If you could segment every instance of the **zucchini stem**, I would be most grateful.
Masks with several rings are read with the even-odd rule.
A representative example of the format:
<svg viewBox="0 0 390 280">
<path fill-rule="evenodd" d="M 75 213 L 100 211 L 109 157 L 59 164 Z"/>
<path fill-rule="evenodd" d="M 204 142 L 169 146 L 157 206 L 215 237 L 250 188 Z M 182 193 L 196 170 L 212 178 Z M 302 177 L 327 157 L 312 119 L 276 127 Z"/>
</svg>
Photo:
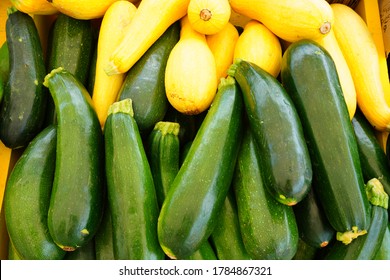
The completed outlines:
<svg viewBox="0 0 390 280">
<path fill-rule="evenodd" d="M 160 121 L 158 122 L 157 122 L 154 128 L 154 130 L 159 130 L 163 136 L 167 135 L 168 134 L 173 134 L 174 136 L 178 136 L 180 128 L 180 124 L 176 122 Z"/>
<path fill-rule="evenodd" d="M 369 180 L 365 186 L 365 188 L 368 199 L 372 205 L 383 207 L 383 208 L 388 209 L 388 194 L 386 193 L 382 184 L 377 178 L 374 178 Z"/>
<path fill-rule="evenodd" d="M 127 98 L 120 101 L 115 102 L 110 106 L 108 111 L 108 115 L 113 114 L 120 113 L 124 113 L 129 115 L 132 117 L 134 117 L 134 113 L 132 103 L 132 99 L 128 98 Z"/>
<path fill-rule="evenodd" d="M 367 233 L 367 230 L 359 230 L 357 226 L 353 226 L 351 231 L 347 231 L 343 233 L 339 232 L 337 232 L 336 237 L 337 240 L 342 242 L 346 245 L 350 244 L 352 241 L 358 237 Z"/>
</svg>

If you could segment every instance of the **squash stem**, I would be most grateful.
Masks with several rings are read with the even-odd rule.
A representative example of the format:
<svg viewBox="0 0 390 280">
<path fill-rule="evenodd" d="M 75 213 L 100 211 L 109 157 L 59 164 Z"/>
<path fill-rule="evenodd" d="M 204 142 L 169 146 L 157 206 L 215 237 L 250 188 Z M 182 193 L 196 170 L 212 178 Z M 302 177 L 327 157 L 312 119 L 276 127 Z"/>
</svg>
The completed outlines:
<svg viewBox="0 0 390 280">
<path fill-rule="evenodd" d="M 157 122 L 154 128 L 154 130 L 159 130 L 163 136 L 169 134 L 173 134 L 174 136 L 178 136 L 180 128 L 180 124 L 176 122 L 162 121 L 158 121 L 160 122 Z"/>
<path fill-rule="evenodd" d="M 108 115 L 113 114 L 120 113 L 124 113 L 129 115 L 132 117 L 134 117 L 134 113 L 132 104 L 132 100 L 129 98 L 127 98 L 120 101 L 115 102 L 110 106 L 108 111 Z"/>
<path fill-rule="evenodd" d="M 374 179 L 369 180 L 365 186 L 365 188 L 368 199 L 372 205 L 383 207 L 383 208 L 388 209 L 388 195 L 384 190 L 382 183 L 376 178 L 372 178 Z"/>
</svg>

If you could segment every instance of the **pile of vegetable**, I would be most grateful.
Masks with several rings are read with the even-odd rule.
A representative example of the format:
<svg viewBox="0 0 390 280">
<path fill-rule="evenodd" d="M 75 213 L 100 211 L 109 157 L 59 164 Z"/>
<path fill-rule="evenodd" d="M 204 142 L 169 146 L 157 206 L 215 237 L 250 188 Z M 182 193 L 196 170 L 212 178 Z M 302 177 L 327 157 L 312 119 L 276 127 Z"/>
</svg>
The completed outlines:
<svg viewBox="0 0 390 280">
<path fill-rule="evenodd" d="M 9 259 L 125 259 L 132 260 L 193 259 L 220 260 L 243 259 L 390 259 L 390 234 L 388 204 L 390 189 L 390 140 L 381 144 L 377 135 L 390 132 L 390 93 L 380 77 L 378 51 L 366 24 L 355 10 L 357 2 L 310 0 L 251 1 L 241 0 L 145 0 L 139 1 L 42 0 L 38 1 L 12 1 L 6 24 L 6 40 L 0 51 L 1 74 L 0 139 L 8 148 L 22 152 L 10 174 L 5 189 L 4 206 L 7 230 L 10 240 Z M 36 14 L 50 19 L 50 34 L 43 40 L 33 18 Z M 245 24 L 238 26 L 230 21 L 233 13 L 245 19 Z"/>
</svg>

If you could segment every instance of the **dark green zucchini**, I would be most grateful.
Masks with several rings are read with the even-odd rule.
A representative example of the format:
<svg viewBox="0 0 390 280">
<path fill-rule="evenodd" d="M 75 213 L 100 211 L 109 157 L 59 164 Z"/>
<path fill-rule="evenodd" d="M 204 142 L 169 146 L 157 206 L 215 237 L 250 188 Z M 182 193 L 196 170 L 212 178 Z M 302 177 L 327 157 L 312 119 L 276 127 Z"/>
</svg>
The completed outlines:
<svg viewBox="0 0 390 280">
<path fill-rule="evenodd" d="M 336 242 L 332 247 L 324 259 L 339 260 L 374 260 L 382 244 L 383 239 L 388 228 L 388 214 L 387 210 L 388 204 L 388 195 L 384 191 L 383 187 L 379 180 L 375 178 L 369 181 L 366 186 L 369 199 L 372 205 L 371 212 L 371 223 L 368 229 L 368 233 L 352 241 L 350 244 L 346 245 L 341 242 Z"/>
<path fill-rule="evenodd" d="M 249 126 L 244 133 L 242 142 L 236 165 L 232 186 L 234 190 L 237 203 L 239 221 L 243 242 L 248 253 L 253 259 L 264 260 L 281 260 L 292 259 L 297 250 L 298 241 L 299 237 L 297 224 L 292 207 L 286 205 L 278 201 L 266 190 L 264 178 L 267 174 L 262 168 L 260 162 L 262 155 L 258 146 L 251 128 Z"/>
<path fill-rule="evenodd" d="M 314 191 L 312 187 L 309 192 L 305 198 L 299 203 L 293 207 L 298 227 L 298 230 L 300 238 L 309 245 L 316 248 L 322 248 L 328 245 L 332 240 L 335 236 L 336 232 L 330 224 L 325 215 L 323 208 Z"/>
<path fill-rule="evenodd" d="M 55 126 L 49 126 L 36 136 L 24 151 L 12 170 L 6 186 L 4 201 L 5 220 L 10 239 L 16 250 L 22 259 L 37 260 L 62 259 L 66 252 L 56 245 L 49 233 L 48 228 L 47 218 L 54 176 L 56 153 L 56 138 L 57 132 Z"/>
<path fill-rule="evenodd" d="M 122 87 L 119 93 L 119 101 L 128 98 L 133 99 L 134 117 L 141 133 L 149 133 L 157 122 L 163 120 L 168 108 L 168 101 L 165 92 L 165 84 L 164 80 L 165 72 L 165 68 L 170 52 L 179 39 L 180 29 L 180 23 L 175 21 L 164 33 L 147 51 L 139 60 L 128 72 Z"/>
<path fill-rule="evenodd" d="M 152 173 L 159 207 L 161 207 L 171 184 L 178 172 L 180 161 L 180 143 L 178 135 L 180 130 L 180 125 L 174 122 L 158 121 L 148 137 L 147 152 Z"/>
<path fill-rule="evenodd" d="M 5 85 L 8 80 L 9 76 L 9 54 L 7 42 L 5 41 L 1 47 L 0 50 L 0 103 L 1 103 L 3 95 Z"/>
<path fill-rule="evenodd" d="M 96 258 L 98 260 L 115 260 L 114 254 L 113 243 L 112 223 L 111 212 L 108 203 L 107 199 L 104 210 L 103 216 L 98 230 L 94 238 L 95 242 L 95 246 Z"/>
<path fill-rule="evenodd" d="M 44 83 L 49 89 L 53 98 L 57 115 L 57 147 L 55 169 L 55 174 L 48 217 L 48 222 L 50 233 L 57 245 L 67 251 L 72 251 L 88 243 L 96 233 L 102 217 L 104 190 L 104 144 L 102 132 L 97 116 L 92 106 L 91 98 L 85 88 L 74 75 L 60 67 L 54 70 L 47 75 Z"/>
<path fill-rule="evenodd" d="M 373 178 L 377 178 L 382 184 L 386 192 L 386 193 L 390 194 L 390 165 L 386 155 L 379 143 L 376 137 L 374 129 L 358 108 L 352 120 L 352 124 L 354 129 L 358 146 L 360 162 L 362 169 L 363 177 L 366 182 Z"/>
<path fill-rule="evenodd" d="M 317 255 L 318 247 L 314 247 L 308 244 L 300 238 L 299 237 L 297 251 L 293 258 L 293 260 L 312 260 L 316 259 Z"/>
<path fill-rule="evenodd" d="M 390 260 L 390 222 L 388 225 L 384 236 L 380 247 L 375 257 L 376 260 Z"/>
<path fill-rule="evenodd" d="M 90 20 L 82 20 L 60 13 L 53 23 L 50 29 L 48 41 L 47 68 L 47 72 L 48 72 L 59 67 L 63 68 L 72 74 L 87 88 L 87 81 L 90 71 L 90 66 L 94 50 L 94 41 L 92 24 Z M 52 98 L 50 98 L 48 103 L 46 115 L 46 123 L 56 123 L 56 116 L 54 103 Z"/>
<path fill-rule="evenodd" d="M 5 86 L 0 109 L 0 140 L 8 147 L 14 149 L 27 146 L 30 141 L 41 131 L 44 121 L 46 105 L 49 95 L 42 84 L 46 73 L 43 52 L 38 32 L 32 17 L 13 8 L 10 8 L 6 25 L 6 31 L 7 43 L 9 51 L 9 78 Z"/>
<path fill-rule="evenodd" d="M 64 258 L 64 260 L 96 260 L 95 245 L 94 238 L 87 243 L 81 247 L 76 250 L 68 252 L 66 254 Z"/>
<path fill-rule="evenodd" d="M 152 174 L 137 124 L 133 116 L 132 103 L 131 99 L 125 99 L 114 103 L 110 108 L 104 128 L 105 134 L 105 153 L 106 171 L 109 206 L 112 214 L 113 244 L 115 259 L 139 260 L 164 259 L 165 256 L 158 242 L 157 233 L 157 221 L 159 213 L 158 204 Z"/>
<path fill-rule="evenodd" d="M 303 128 L 313 167 L 313 187 L 328 219 L 333 228 L 337 231 L 336 238 L 348 244 L 355 238 L 366 233 L 370 222 L 370 210 L 369 203 L 364 190 L 364 182 L 359 157 L 358 147 L 341 88 L 334 62 L 328 52 L 314 41 L 306 40 L 301 40 L 290 45 L 283 55 L 281 77 L 284 86 L 291 97 L 298 112 Z"/>
<path fill-rule="evenodd" d="M 214 249 L 219 260 L 250 260 L 251 256 L 247 252 L 244 244 L 242 238 L 240 227 L 238 214 L 237 205 L 233 188 L 231 187 L 228 193 L 223 206 L 221 210 L 219 215 L 219 219 L 216 223 L 215 227 L 210 237 L 210 241 L 215 249 Z"/>
<path fill-rule="evenodd" d="M 239 88 L 232 77 L 221 81 L 214 100 L 195 137 L 194 141 L 169 190 L 160 212 L 158 224 L 158 235 L 160 243 L 164 251 L 170 258 L 183 259 L 195 252 L 210 236 L 218 219 L 229 188 L 239 147 L 242 127 L 242 101 Z"/>
<path fill-rule="evenodd" d="M 255 64 L 242 60 L 238 60 L 229 68 L 228 73 L 236 79 L 241 89 L 249 123 L 261 154 L 260 161 L 261 170 L 267 174 L 264 178 L 266 182 L 265 186 L 275 199 L 284 204 L 291 206 L 301 201 L 306 195 L 310 187 L 312 179 L 312 170 L 310 158 L 304 137 L 301 123 L 294 106 L 289 96 L 278 80 Z"/>
</svg>

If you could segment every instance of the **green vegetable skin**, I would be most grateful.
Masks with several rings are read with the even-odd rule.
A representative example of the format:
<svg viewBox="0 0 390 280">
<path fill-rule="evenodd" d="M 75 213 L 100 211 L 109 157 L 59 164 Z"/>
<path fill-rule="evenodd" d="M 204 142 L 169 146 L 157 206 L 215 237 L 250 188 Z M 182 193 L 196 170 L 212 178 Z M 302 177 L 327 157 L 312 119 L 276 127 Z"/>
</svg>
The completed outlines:
<svg viewBox="0 0 390 280">
<path fill-rule="evenodd" d="M 51 26 L 48 41 L 47 68 L 47 73 L 59 67 L 63 68 L 73 75 L 86 87 L 90 70 L 90 66 L 94 51 L 93 28 L 90 20 L 82 20 L 73 18 L 64 14 L 60 13 Z M 55 123 L 56 119 L 55 106 L 52 98 L 49 98 L 46 114 L 46 123 Z"/>
<path fill-rule="evenodd" d="M 49 89 L 53 98 L 57 115 L 57 147 L 55 169 L 55 174 L 48 216 L 48 222 L 50 233 L 57 245 L 67 251 L 71 251 L 83 246 L 95 235 L 101 220 L 103 206 L 104 184 L 104 145 L 102 131 L 96 114 L 91 104 L 91 98 L 83 85 L 71 73 L 59 67 L 47 75 L 44 83 Z"/>
<path fill-rule="evenodd" d="M 113 104 L 110 108 L 104 129 L 105 133 L 105 159 L 109 206 L 111 211 L 114 255 L 116 259 L 141 260 L 164 259 L 165 256 L 158 242 L 157 235 L 158 206 L 152 174 L 137 125 L 133 115 L 131 99 L 125 99 Z"/>
<path fill-rule="evenodd" d="M 248 127 L 244 133 L 240 151 L 238 157 L 232 185 L 235 192 L 237 203 L 239 222 L 243 241 L 246 249 L 253 259 L 270 259 L 281 260 L 292 259 L 296 252 L 299 238 L 298 229 L 293 210 L 292 208 L 275 200 L 266 188 L 263 179 L 266 175 L 265 171 L 261 169 L 260 158 L 262 155 L 259 151 L 253 133 Z"/>
<path fill-rule="evenodd" d="M 370 212 L 369 203 L 364 190 L 364 183 L 359 158 L 358 149 L 354 133 L 342 92 L 334 62 L 326 50 L 311 40 L 301 40 L 290 45 L 283 55 L 281 76 L 283 84 L 296 106 L 303 128 L 312 161 L 313 171 L 316 175 L 313 179 L 313 187 L 323 207 L 325 213 L 331 225 L 337 232 L 336 237 L 347 244 L 360 235 L 365 234 L 370 222 Z"/>
<path fill-rule="evenodd" d="M 0 50 L 0 104 L 3 96 L 4 87 L 7 81 L 8 81 L 9 73 L 9 54 L 7 42 L 5 41 L 1 47 Z"/>
<path fill-rule="evenodd" d="M 32 260 L 40 260 L 61 259 L 65 256 L 65 252 L 55 244 L 48 231 L 47 215 L 53 183 L 56 152 L 56 138 L 57 132 L 55 126 L 49 126 L 36 136 L 24 151 L 14 167 L 7 183 L 4 200 L 4 207 L 7 230 L 18 255 L 23 259 Z"/>
<path fill-rule="evenodd" d="M 24 147 L 40 132 L 43 124 L 47 100 L 49 96 L 42 83 L 46 73 L 42 48 L 38 32 L 33 19 L 27 14 L 20 12 L 13 8 L 10 8 L 6 26 L 7 43 L 9 51 L 9 79 L 5 85 L 0 110 L 0 140 L 8 147 L 14 149 Z"/>
<path fill-rule="evenodd" d="M 218 215 L 223 205 L 230 185 L 240 142 L 242 118 L 242 101 L 240 92 L 233 78 L 229 77 L 221 82 L 215 98 L 208 112 L 180 169 L 171 186 L 161 209 L 158 224 L 158 235 L 161 246 L 166 254 L 171 258 L 184 259 L 196 251 L 208 238 L 212 232 L 218 219 Z"/>
<path fill-rule="evenodd" d="M 168 109 L 168 101 L 166 96 L 164 79 L 165 73 L 165 67 L 170 53 L 172 49 L 179 40 L 180 28 L 180 23 L 176 22 L 171 25 L 128 72 L 125 80 L 119 94 L 119 100 L 130 98 L 133 102 L 134 117 L 140 130 L 141 134 L 148 133 L 152 130 L 155 124 L 163 119 Z"/>
<path fill-rule="evenodd" d="M 282 203 L 290 206 L 294 205 L 303 199 L 306 195 L 310 187 L 312 178 L 312 170 L 310 158 L 304 137 L 301 123 L 292 101 L 279 81 L 256 65 L 252 63 L 242 60 L 238 60 L 229 68 L 228 73 L 236 79 L 241 89 L 249 123 L 261 154 L 260 161 L 261 168 L 267 175 L 263 178 L 267 182 L 265 186 L 275 199 Z"/>
</svg>

